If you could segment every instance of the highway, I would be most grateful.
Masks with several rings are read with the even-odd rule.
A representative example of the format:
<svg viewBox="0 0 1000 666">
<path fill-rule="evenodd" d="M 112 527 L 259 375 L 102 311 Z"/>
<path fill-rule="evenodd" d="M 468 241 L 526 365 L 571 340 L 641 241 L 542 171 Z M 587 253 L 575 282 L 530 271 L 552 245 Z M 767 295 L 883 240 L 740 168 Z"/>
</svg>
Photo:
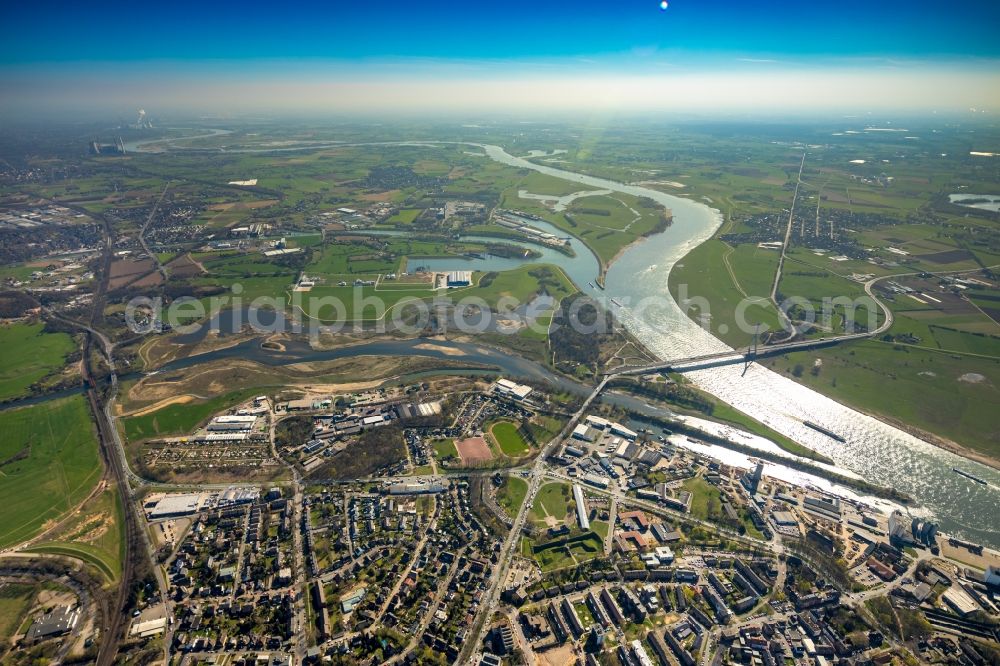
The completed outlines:
<svg viewBox="0 0 1000 666">
<path fill-rule="evenodd" d="M 776 344 L 761 348 L 756 351 L 725 351 L 663 361 L 649 364 L 621 366 L 605 374 L 606 379 L 622 376 L 643 374 L 668 371 L 681 372 L 716 366 L 743 363 L 759 358 L 808 349 L 830 346 L 844 342 L 869 338 L 888 328 L 883 326 L 875 331 Z"/>
</svg>

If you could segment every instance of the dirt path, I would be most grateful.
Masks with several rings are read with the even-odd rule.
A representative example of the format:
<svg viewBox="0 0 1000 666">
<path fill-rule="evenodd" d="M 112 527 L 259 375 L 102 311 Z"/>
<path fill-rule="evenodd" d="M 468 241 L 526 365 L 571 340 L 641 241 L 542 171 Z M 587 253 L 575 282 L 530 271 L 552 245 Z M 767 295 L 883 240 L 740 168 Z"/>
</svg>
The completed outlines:
<svg viewBox="0 0 1000 666">
<path fill-rule="evenodd" d="M 165 407 L 176 404 L 186 404 L 196 399 L 207 399 L 203 397 L 190 394 L 183 394 L 160 400 L 150 405 L 128 412 L 121 413 L 120 416 L 128 417 L 141 416 L 157 411 Z"/>
<path fill-rule="evenodd" d="M 738 280 L 729 260 L 730 255 L 735 252 L 735 248 L 727 244 L 728 250 L 723 256 L 723 261 L 732 281 L 734 285 L 744 298 L 748 297 L 747 292 L 742 287 Z"/>
</svg>

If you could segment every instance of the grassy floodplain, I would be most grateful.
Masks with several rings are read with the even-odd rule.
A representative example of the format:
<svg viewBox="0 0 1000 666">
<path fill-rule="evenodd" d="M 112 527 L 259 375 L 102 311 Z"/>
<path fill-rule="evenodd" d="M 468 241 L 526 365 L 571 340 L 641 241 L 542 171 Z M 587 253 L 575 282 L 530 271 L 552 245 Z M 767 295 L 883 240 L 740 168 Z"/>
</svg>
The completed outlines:
<svg viewBox="0 0 1000 666">
<path fill-rule="evenodd" d="M 874 340 L 851 344 L 845 348 L 792 353 L 779 358 L 765 360 L 764 365 L 793 377 L 797 366 L 813 369 L 816 358 L 823 362 L 818 372 L 810 370 L 801 373 L 797 380 L 864 412 L 889 415 L 903 427 L 914 426 L 1000 459 L 1000 445 L 995 438 L 996 414 L 1000 407 L 1000 360 L 951 353 Z"/>
<path fill-rule="evenodd" d="M 75 347 L 72 337 L 65 333 L 45 333 L 43 323 L 25 324 L 20 323 L 0 327 L 0 349 L 3 349 L 3 362 L 0 366 L 0 401 L 25 395 L 34 383 L 61 369 L 67 356 Z"/>
<path fill-rule="evenodd" d="M 4 508 L 0 522 L 0 548 L 29 539 L 47 524 L 58 519 L 85 499 L 100 479 L 102 468 L 95 431 L 83 396 L 75 396 L 31 406 L 0 412 L 0 431 L 5 433 L 0 444 L 0 503 Z"/>
<path fill-rule="evenodd" d="M 472 286 L 437 292 L 422 284 L 410 285 L 405 283 L 381 280 L 376 286 L 353 286 L 353 278 L 362 276 L 352 276 L 348 286 L 336 286 L 337 282 L 315 287 L 303 295 L 302 306 L 308 316 L 327 323 L 337 321 L 339 314 L 336 307 L 321 299 L 334 298 L 345 306 L 343 313 L 347 321 L 374 320 L 390 315 L 396 307 L 405 307 L 406 302 L 427 301 L 437 296 L 460 300 L 467 297 L 481 299 L 494 309 L 503 298 L 514 299 L 519 303 L 527 303 L 543 290 L 557 300 L 575 292 L 576 288 L 560 269 L 554 266 L 532 264 L 497 273 L 474 273 Z M 384 306 L 384 311 L 372 304 L 374 299 Z M 378 274 L 363 276 L 374 281 Z"/>
<path fill-rule="evenodd" d="M 260 389 L 251 387 L 224 394 L 205 401 L 168 405 L 160 409 L 145 414 L 122 418 L 125 433 L 129 440 L 133 442 L 151 438 L 189 433 L 213 415 L 258 393 Z"/>
<path fill-rule="evenodd" d="M 680 304 L 682 298 L 705 298 L 711 307 L 707 311 L 694 305 L 687 310 L 689 316 L 709 326 L 713 334 L 734 347 L 748 345 L 751 336 L 743 331 L 737 320 L 736 307 L 746 298 L 756 299 L 744 311 L 744 321 L 751 325 L 760 324 L 774 330 L 780 328 L 780 320 L 776 308 L 767 300 L 778 259 L 777 253 L 770 250 L 735 249 L 722 241 L 711 239 L 696 248 L 674 267 L 670 277 L 670 292 Z"/>
<path fill-rule="evenodd" d="M 595 252 L 605 270 L 623 249 L 640 238 L 664 227 L 667 223 L 667 211 L 651 200 L 620 193 L 592 195 L 574 199 L 564 211 L 557 212 L 538 199 L 520 196 L 521 192 L 534 195 L 550 195 L 557 197 L 588 190 L 582 185 L 533 172 L 503 192 L 501 207 L 519 210 L 539 216 L 565 232 L 579 238 Z"/>
</svg>

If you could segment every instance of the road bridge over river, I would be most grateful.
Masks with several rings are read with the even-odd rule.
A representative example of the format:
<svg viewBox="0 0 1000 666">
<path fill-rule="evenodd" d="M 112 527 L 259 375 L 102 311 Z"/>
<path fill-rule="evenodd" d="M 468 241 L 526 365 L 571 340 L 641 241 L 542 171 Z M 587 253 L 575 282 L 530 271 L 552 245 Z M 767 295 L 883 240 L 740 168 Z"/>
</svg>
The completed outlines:
<svg viewBox="0 0 1000 666">
<path fill-rule="evenodd" d="M 607 373 L 606 377 L 610 378 L 629 375 L 639 375 L 654 372 L 682 372 L 740 363 L 748 363 L 760 358 L 778 355 L 795 351 L 825 347 L 848 341 L 870 338 L 874 333 L 866 332 L 835 337 L 804 340 L 784 343 L 743 351 L 733 350 L 662 361 L 649 364 L 621 366 Z"/>
</svg>

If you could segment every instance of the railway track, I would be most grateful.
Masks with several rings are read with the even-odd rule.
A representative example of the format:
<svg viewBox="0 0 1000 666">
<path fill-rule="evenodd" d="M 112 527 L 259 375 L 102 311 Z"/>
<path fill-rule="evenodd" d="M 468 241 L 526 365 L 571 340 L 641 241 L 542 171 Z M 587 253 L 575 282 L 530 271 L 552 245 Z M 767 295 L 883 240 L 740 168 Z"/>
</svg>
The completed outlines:
<svg viewBox="0 0 1000 666">
<path fill-rule="evenodd" d="M 87 399 L 97 430 L 100 449 L 105 462 L 105 477 L 115 482 L 123 504 L 124 552 L 121 575 L 116 594 L 109 599 L 104 626 L 100 638 L 96 666 L 111 666 L 115 661 L 126 623 L 126 607 L 132 587 L 138 575 L 149 566 L 143 530 L 132 499 L 127 464 L 119 448 L 114 424 L 109 416 L 93 366 L 95 345 L 106 361 L 112 387 L 118 386 L 113 355 L 114 344 L 97 329 L 103 318 L 113 253 L 114 227 L 104 215 L 94 215 L 104 226 L 105 243 L 101 278 L 94 296 L 89 325 L 83 325 L 86 337 L 81 366 Z"/>
<path fill-rule="evenodd" d="M 117 591 L 110 603 L 100 640 L 97 661 L 97 666 L 109 666 L 114 663 L 125 622 L 125 607 L 128 602 L 129 594 L 137 574 L 145 564 L 142 559 L 146 551 L 139 522 L 131 496 L 130 486 L 118 451 L 114 434 L 110 429 L 114 427 L 106 418 L 98 388 L 93 378 L 90 366 L 91 339 L 88 332 L 88 342 L 85 346 L 84 379 L 88 387 L 86 393 L 98 432 L 101 451 L 106 464 L 105 475 L 116 483 L 118 490 L 122 494 L 125 547 L 122 572 Z"/>
</svg>

